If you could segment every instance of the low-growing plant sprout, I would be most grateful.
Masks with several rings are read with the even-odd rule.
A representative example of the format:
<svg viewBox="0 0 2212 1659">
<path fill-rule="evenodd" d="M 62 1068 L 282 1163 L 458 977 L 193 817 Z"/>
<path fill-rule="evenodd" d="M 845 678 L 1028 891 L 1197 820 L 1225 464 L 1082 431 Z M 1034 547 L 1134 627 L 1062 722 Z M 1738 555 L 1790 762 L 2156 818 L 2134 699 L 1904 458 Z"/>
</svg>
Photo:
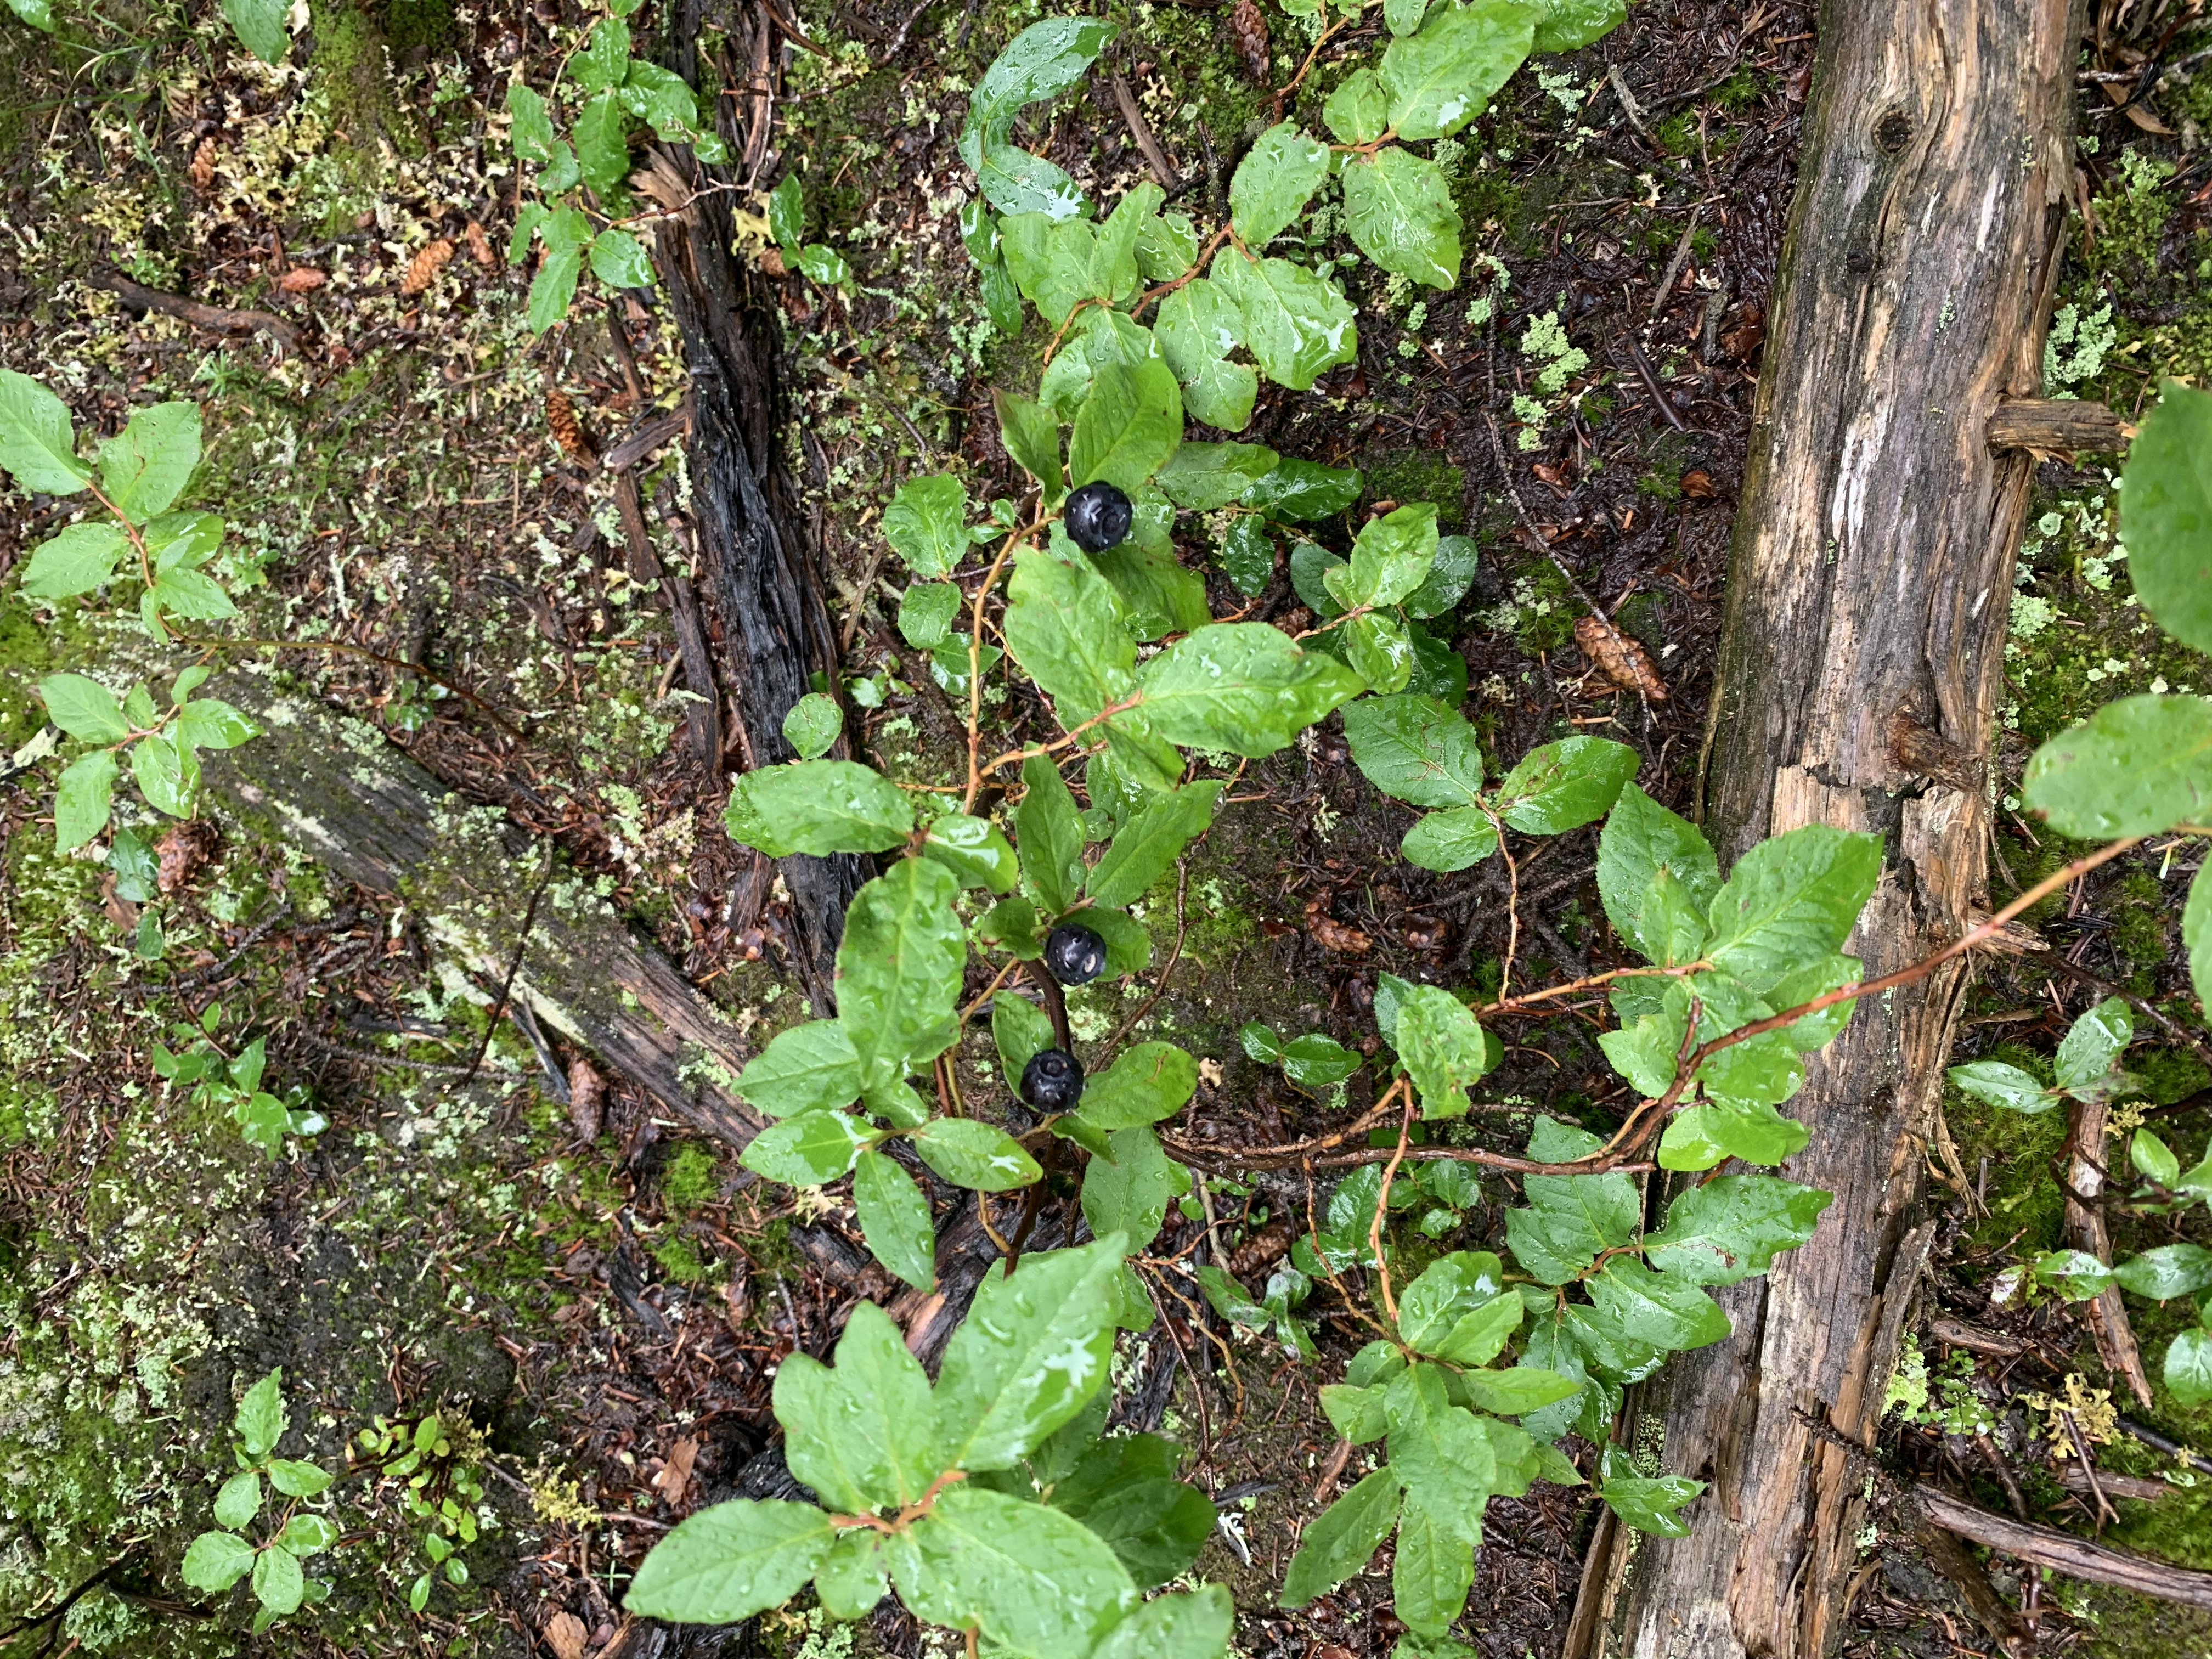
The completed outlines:
<svg viewBox="0 0 2212 1659">
<path fill-rule="evenodd" d="M 213 1594 L 227 1593 L 241 1579 L 248 1577 L 257 1606 L 252 1627 L 256 1635 L 307 1602 L 324 1600 L 330 1595 L 331 1583 L 309 1573 L 305 1564 L 338 1542 L 339 1529 L 327 1516 L 304 1505 L 326 1492 L 335 1477 L 315 1463 L 272 1455 L 289 1422 L 283 1400 L 281 1366 L 261 1378 L 242 1395 L 234 1417 L 235 1473 L 223 1482 L 212 1504 L 216 1528 L 197 1535 L 185 1553 L 180 1571 L 186 1584 Z M 276 1499 L 273 1515 L 263 1522 L 264 1508 L 272 1507 L 262 1486 L 264 1479 Z"/>
</svg>

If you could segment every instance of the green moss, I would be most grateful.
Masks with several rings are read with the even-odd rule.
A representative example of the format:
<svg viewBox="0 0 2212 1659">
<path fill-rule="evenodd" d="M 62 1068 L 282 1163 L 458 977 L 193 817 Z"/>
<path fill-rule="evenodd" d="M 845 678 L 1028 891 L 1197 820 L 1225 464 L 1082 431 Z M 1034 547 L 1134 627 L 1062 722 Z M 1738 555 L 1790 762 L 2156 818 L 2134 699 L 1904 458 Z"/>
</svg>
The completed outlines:
<svg viewBox="0 0 2212 1659">
<path fill-rule="evenodd" d="M 2012 1246 L 2014 1254 L 2032 1254 L 2059 1246 L 2063 1221 L 2064 1199 L 2051 1173 L 2051 1161 L 2063 1150 L 2067 1131 L 2066 1112 L 2056 1109 L 2031 1116 L 1996 1108 L 1947 1084 L 1942 1108 L 1969 1181 L 1976 1179 L 1984 1158 L 1988 1160 L 1989 1179 L 1984 1198 L 1990 1212 L 1977 1221 L 1966 1237 L 1974 1250 L 1996 1250 L 2018 1236 Z M 1984 1056 L 2021 1067 L 2047 1085 L 2051 1079 L 2051 1060 L 2023 1045 L 2002 1042 Z"/>
<path fill-rule="evenodd" d="M 1452 465 L 1442 454 L 1432 451 L 1408 449 L 1371 453 L 1361 459 L 1364 479 L 1363 500 L 1370 503 L 1388 500 L 1401 504 L 1425 501 L 1437 506 L 1440 523 L 1449 530 L 1462 522 L 1463 470 Z"/>
<path fill-rule="evenodd" d="M 660 1186 L 663 1195 L 672 1212 L 689 1213 L 713 1200 L 719 1193 L 720 1183 L 719 1161 L 714 1152 L 699 1142 L 687 1141 L 675 1152 L 660 1173 Z"/>
<path fill-rule="evenodd" d="M 673 1235 L 654 1241 L 649 1252 L 668 1279 L 687 1285 L 697 1284 L 709 1278 L 713 1270 L 701 1257 L 693 1243 L 687 1238 Z"/>
<path fill-rule="evenodd" d="M 381 9 L 381 31 L 388 46 L 396 55 L 417 47 L 440 49 L 453 43 L 456 32 L 453 0 L 386 0 Z"/>
<path fill-rule="evenodd" d="M 369 15 L 352 0 L 319 0 L 313 6 L 313 52 L 310 67 L 313 84 L 330 113 L 339 143 L 349 147 L 353 169 L 369 183 L 381 172 L 378 153 L 380 141 L 388 142 L 403 154 L 419 155 L 422 149 L 422 139 L 393 98 L 386 39 Z"/>
</svg>

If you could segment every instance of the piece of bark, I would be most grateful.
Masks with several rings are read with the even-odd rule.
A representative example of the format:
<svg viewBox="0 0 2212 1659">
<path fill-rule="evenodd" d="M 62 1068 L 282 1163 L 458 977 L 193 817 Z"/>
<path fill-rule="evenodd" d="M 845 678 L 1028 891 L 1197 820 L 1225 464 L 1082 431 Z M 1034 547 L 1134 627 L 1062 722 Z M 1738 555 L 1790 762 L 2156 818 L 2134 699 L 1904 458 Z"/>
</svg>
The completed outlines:
<svg viewBox="0 0 2212 1659">
<path fill-rule="evenodd" d="M 1728 862 L 1765 837 L 1815 823 L 1881 836 L 1884 871 L 1853 939 L 1869 977 L 1907 965 L 1958 937 L 1984 886 L 1984 797 L 1938 779 L 1899 791 L 1887 724 L 1899 708 L 1962 752 L 1981 754 L 2000 697 L 2011 568 L 2033 480 L 2032 457 L 1990 450 L 1984 428 L 1999 401 L 2037 391 L 2069 176 L 2072 65 L 2081 9 L 2069 0 L 1937 0 L 1910 8 L 1826 2 L 1819 18 L 1816 69 L 1731 549 L 1709 777 L 1699 780 L 1709 833 Z M 1730 1339 L 1670 1361 L 1630 1402 L 1628 1421 L 1663 1418 L 1667 1470 L 1710 1480 L 1678 1540 L 1621 1536 L 1583 1586 L 1599 1602 L 1581 1652 L 1629 1659 L 1816 1659 L 1832 1648 L 1856 1560 L 1863 1484 L 1844 1449 L 1872 1435 L 1894 1354 L 1899 1273 L 1918 1206 L 1924 1149 L 1967 965 L 1964 962 L 1859 1007 L 1789 1108 L 1812 1135 L 1784 1173 L 1836 1195 L 1809 1243 L 1778 1258 L 1770 1274 L 1715 1293 L 1735 1325 Z"/>
<path fill-rule="evenodd" d="M 776 441 L 784 413 L 778 375 L 780 308 L 732 252 L 735 232 L 726 193 L 695 193 L 656 227 L 655 256 L 683 341 L 694 416 L 686 445 L 704 587 L 721 621 L 728 679 L 736 692 L 738 728 L 748 737 L 756 765 L 797 758 L 781 732 L 783 719 L 822 674 L 836 695 L 841 661 L 814 549 Z M 870 872 L 859 855 L 841 854 L 821 858 L 796 854 L 778 861 L 792 898 L 800 974 L 817 1017 L 834 1013 L 833 973 L 846 906 Z M 696 85 L 700 0 L 685 0 L 671 27 L 671 69 Z M 699 167 L 687 147 L 655 152 L 647 169 L 657 200 L 681 189 Z M 831 758 L 852 758 L 848 726 L 830 750 Z"/>
<path fill-rule="evenodd" d="M 2158 1499 L 2178 1489 L 2161 1479 L 2115 1474 L 2099 1468 L 2094 1473 L 2093 1487 L 2091 1472 L 2070 1458 L 2057 1466 L 2057 1475 L 2059 1484 L 2069 1492 L 2088 1494 L 2100 1492 L 2104 1496 L 2148 1501 Z"/>
<path fill-rule="evenodd" d="M 2107 1105 L 2101 1100 L 2075 1102 L 2067 1150 L 2069 1192 L 2064 1200 L 2066 1224 L 2075 1247 L 2111 1265 L 2111 1243 L 2100 1208 L 2094 1201 L 2100 1194 L 2104 1179 Z M 2084 1305 L 2100 1357 L 2106 1370 L 2124 1377 L 2140 1405 L 2148 1409 L 2153 1404 L 2148 1382 L 2118 1286 L 2108 1285 Z"/>
<path fill-rule="evenodd" d="M 246 819 L 258 820 L 346 879 L 384 895 L 404 896 L 423 933 L 495 985 L 515 965 L 511 995 L 545 1024 L 641 1085 L 671 1116 L 740 1147 L 764 1122 L 727 1087 L 749 1055 L 743 1036 L 653 948 L 639 940 L 580 876 L 556 875 L 537 908 L 524 950 L 516 931 L 545 866 L 545 847 L 495 808 L 471 806 L 363 724 L 334 714 L 308 697 L 276 690 L 263 675 L 237 671 L 213 688 L 263 728 L 252 743 L 204 756 L 204 780 L 215 798 Z"/>
<path fill-rule="evenodd" d="M 2077 451 L 2111 453 L 2126 449 L 2134 430 L 2118 414 L 2101 404 L 2072 399 L 2017 398 L 2000 402 L 1988 420 L 1987 441 L 1993 449 L 2020 449 L 2039 455 L 2068 456 Z"/>
<path fill-rule="evenodd" d="M 1182 179 L 1160 146 L 1156 137 L 1145 118 L 1127 80 L 1118 73 L 1113 76 L 1110 83 L 1118 110 L 1158 185 L 1171 198 L 1183 188 Z"/>
<path fill-rule="evenodd" d="M 91 285 L 115 293 L 126 307 L 142 313 L 150 311 L 173 316 L 198 329 L 223 333 L 259 331 L 270 335 L 283 352 L 296 352 L 301 345 L 301 331 L 286 319 L 259 310 L 217 307 L 148 288 L 117 273 L 93 279 Z"/>
<path fill-rule="evenodd" d="M 2068 1533 L 1984 1510 L 1934 1486 L 1922 1483 L 1911 1494 L 1921 1510 L 1935 1525 L 2025 1562 L 2077 1579 L 2107 1585 L 2187 1607 L 2212 1610 L 2212 1573 L 2186 1569 L 2084 1540 Z"/>
<path fill-rule="evenodd" d="M 1938 1527 L 1923 1514 L 1915 1513 L 1914 1539 L 1928 1559 L 1958 1589 L 1970 1612 L 2008 1656 L 2033 1651 L 2033 1632 L 2020 1613 L 2001 1597 L 1982 1566 L 1960 1543 L 1957 1536 Z"/>
</svg>

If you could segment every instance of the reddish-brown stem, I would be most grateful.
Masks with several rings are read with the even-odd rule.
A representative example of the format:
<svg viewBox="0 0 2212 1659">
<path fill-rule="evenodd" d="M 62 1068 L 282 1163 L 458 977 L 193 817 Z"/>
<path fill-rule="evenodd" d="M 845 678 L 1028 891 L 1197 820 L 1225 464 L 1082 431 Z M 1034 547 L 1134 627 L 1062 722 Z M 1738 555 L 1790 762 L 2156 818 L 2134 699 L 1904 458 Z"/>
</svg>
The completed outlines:
<svg viewBox="0 0 2212 1659">
<path fill-rule="evenodd" d="M 1384 1170 L 1369 1236 L 1372 1260 L 1377 1270 L 1381 1297 L 1392 1326 L 1395 1326 L 1398 1316 L 1387 1262 L 1381 1239 L 1390 1191 L 1396 1172 L 1406 1157 L 1415 1104 L 1413 1092 L 1403 1078 L 1393 1085 L 1393 1092 L 1403 1091 L 1405 1098 L 1401 1126 L 1395 1151 Z"/>
<path fill-rule="evenodd" d="M 840 1531 L 866 1528 L 890 1534 L 904 1530 L 916 1520 L 930 1513 L 944 1489 L 967 1478 L 965 1471 L 951 1468 L 937 1476 L 916 1503 L 904 1507 L 890 1521 L 876 1515 L 831 1515 L 830 1523 Z"/>
<path fill-rule="evenodd" d="M 1031 757 L 1046 755 L 1067 748 L 1078 742 L 1081 733 L 1143 702 L 1142 693 L 1133 692 L 1130 696 L 1110 704 L 1095 715 L 1067 729 L 1061 738 L 1046 744 L 1005 752 L 981 764 L 979 772 L 988 773 L 1003 766 L 1019 763 Z"/>
<path fill-rule="evenodd" d="M 981 787 L 981 774 L 978 763 L 980 751 L 981 690 L 980 653 L 981 648 L 984 605 L 1006 562 L 1018 547 L 1025 545 L 1047 523 L 1040 501 L 1040 510 L 1025 528 L 1010 533 L 978 587 L 971 609 L 971 628 L 969 655 L 968 776 L 962 811 L 971 812 Z"/>
</svg>

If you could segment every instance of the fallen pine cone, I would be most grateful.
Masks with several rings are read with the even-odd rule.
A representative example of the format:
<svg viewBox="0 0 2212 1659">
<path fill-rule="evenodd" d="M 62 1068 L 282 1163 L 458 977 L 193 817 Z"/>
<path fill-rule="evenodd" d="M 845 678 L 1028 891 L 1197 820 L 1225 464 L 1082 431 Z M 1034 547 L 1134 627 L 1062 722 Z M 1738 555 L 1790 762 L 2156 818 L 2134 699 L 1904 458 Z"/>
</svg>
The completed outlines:
<svg viewBox="0 0 2212 1659">
<path fill-rule="evenodd" d="M 1577 643 L 1593 664 L 1613 684 L 1623 690 L 1639 691 L 1650 702 L 1665 702 L 1668 692 L 1645 647 L 1617 628 L 1593 615 L 1577 619 L 1574 631 Z"/>
<path fill-rule="evenodd" d="M 400 286 L 403 296 L 418 295 L 428 289 L 445 265 L 451 262 L 454 255 L 454 246 L 450 240 L 440 239 L 427 245 L 410 258 Z"/>
<path fill-rule="evenodd" d="M 464 238 L 472 257 L 479 265 L 488 270 L 495 268 L 498 262 L 481 223 L 471 219 L 465 226 Z"/>
<path fill-rule="evenodd" d="M 217 149 L 215 140 L 210 137 L 203 138 L 195 151 L 188 170 L 189 176 L 196 191 L 204 194 L 208 191 L 212 184 Z"/>
<path fill-rule="evenodd" d="M 1346 955 L 1364 955 L 1372 948 L 1372 937 L 1358 927 L 1340 922 L 1327 914 L 1320 899 L 1308 902 L 1304 914 L 1307 933 L 1328 951 Z"/>
<path fill-rule="evenodd" d="M 172 825 L 155 842 L 154 849 L 157 856 L 156 888 L 165 896 L 186 884 L 213 852 L 216 838 L 213 826 L 202 821 L 183 821 Z"/>
<path fill-rule="evenodd" d="M 325 273 L 319 269 L 309 267 L 295 267 L 286 271 L 279 280 L 278 285 L 283 291 L 294 294 L 304 293 L 320 286 L 326 279 Z"/>
<path fill-rule="evenodd" d="M 1230 12 L 1228 24 L 1231 42 L 1254 81 L 1262 86 L 1269 85 L 1269 34 L 1266 20 L 1255 0 L 1237 0 Z"/>
<path fill-rule="evenodd" d="M 545 399 L 545 411 L 550 428 L 562 450 L 572 458 L 588 464 L 596 462 L 595 453 L 581 426 L 574 402 L 565 392 L 556 389 L 549 389 Z"/>
<path fill-rule="evenodd" d="M 1269 1267 L 1289 1250 L 1291 1237 L 1287 1225 L 1275 1221 L 1230 1252 L 1228 1264 L 1231 1273 L 1240 1279 L 1248 1278 Z"/>
<path fill-rule="evenodd" d="M 568 1079 L 570 1098 L 569 1109 L 572 1123 L 580 1141 L 587 1143 L 597 1139 L 604 1123 L 605 1081 L 589 1059 L 579 1054 L 571 1059 Z"/>
</svg>

